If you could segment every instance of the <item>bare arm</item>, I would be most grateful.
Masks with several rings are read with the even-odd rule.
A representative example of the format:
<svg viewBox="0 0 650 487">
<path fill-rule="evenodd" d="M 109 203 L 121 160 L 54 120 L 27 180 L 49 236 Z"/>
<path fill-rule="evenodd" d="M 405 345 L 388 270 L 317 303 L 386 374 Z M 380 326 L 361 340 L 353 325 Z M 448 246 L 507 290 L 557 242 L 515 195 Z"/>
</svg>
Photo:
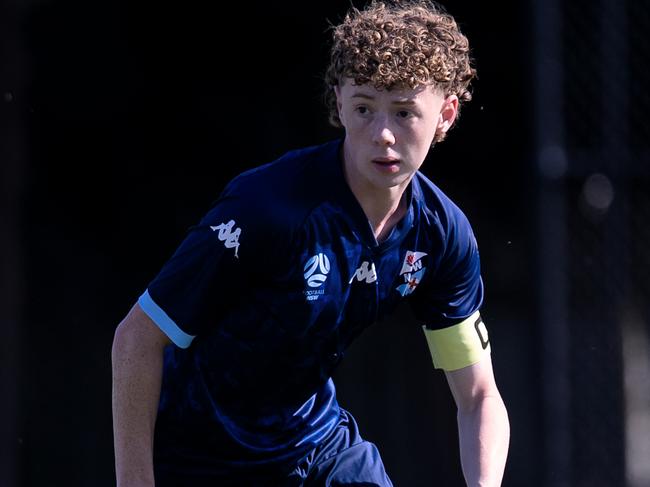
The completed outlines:
<svg viewBox="0 0 650 487">
<path fill-rule="evenodd" d="M 490 356 L 486 355 L 480 362 L 464 368 L 446 373 L 450 388 L 458 408 L 458 420 L 461 460 L 464 476 L 469 487 L 495 487 L 501 485 L 509 444 L 509 423 L 506 409 L 495 383 Z"/>
<path fill-rule="evenodd" d="M 163 349 L 170 342 L 168 338 L 136 304 L 117 328 L 112 347 L 112 362 L 113 380 L 112 397 L 114 440 L 117 487 L 154 486 L 153 461 L 153 436 L 161 385 Z"/>
</svg>

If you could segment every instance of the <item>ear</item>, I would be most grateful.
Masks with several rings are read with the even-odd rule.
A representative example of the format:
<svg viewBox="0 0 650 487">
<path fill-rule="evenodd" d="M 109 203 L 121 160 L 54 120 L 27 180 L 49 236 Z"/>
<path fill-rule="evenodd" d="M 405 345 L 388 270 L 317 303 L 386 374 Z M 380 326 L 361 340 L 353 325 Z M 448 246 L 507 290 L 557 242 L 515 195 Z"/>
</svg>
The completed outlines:
<svg viewBox="0 0 650 487">
<path fill-rule="evenodd" d="M 436 134 L 444 134 L 451 128 L 457 116 L 458 112 L 459 101 L 457 95 L 449 95 L 444 101 L 440 111 L 438 123 L 436 129 Z"/>
</svg>

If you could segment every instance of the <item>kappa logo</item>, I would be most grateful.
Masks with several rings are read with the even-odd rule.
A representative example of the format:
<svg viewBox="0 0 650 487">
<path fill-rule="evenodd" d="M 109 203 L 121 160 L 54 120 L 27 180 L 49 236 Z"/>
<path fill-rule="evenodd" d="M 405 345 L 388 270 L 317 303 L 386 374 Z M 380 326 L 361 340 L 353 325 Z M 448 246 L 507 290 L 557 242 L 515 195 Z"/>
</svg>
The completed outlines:
<svg viewBox="0 0 650 487">
<path fill-rule="evenodd" d="M 369 263 L 368 261 L 364 261 L 359 268 L 358 267 L 349 282 L 350 285 L 355 279 L 361 282 L 365 280 L 366 283 L 372 283 L 377 281 L 377 275 L 375 265 L 374 263 Z"/>
<path fill-rule="evenodd" d="M 324 290 L 319 288 L 324 284 L 330 271 L 330 261 L 326 254 L 322 253 L 319 253 L 308 259 L 304 266 L 303 273 L 307 286 L 312 289 L 305 290 L 304 293 L 308 301 L 314 301 L 318 299 L 320 295 L 324 295 Z"/>
<path fill-rule="evenodd" d="M 395 289 L 403 296 L 408 296 L 413 292 L 421 281 L 426 270 L 422 263 L 422 258 L 429 254 L 423 252 L 407 251 L 400 273 L 404 278 L 405 283 L 400 285 Z"/>
<path fill-rule="evenodd" d="M 234 220 L 231 220 L 227 223 L 222 223 L 216 226 L 209 226 L 214 231 L 219 231 L 217 236 L 220 241 L 223 241 L 226 248 L 235 248 L 235 257 L 239 258 L 238 257 L 239 239 L 241 232 L 241 228 L 236 228 L 232 231 L 236 224 Z"/>
</svg>

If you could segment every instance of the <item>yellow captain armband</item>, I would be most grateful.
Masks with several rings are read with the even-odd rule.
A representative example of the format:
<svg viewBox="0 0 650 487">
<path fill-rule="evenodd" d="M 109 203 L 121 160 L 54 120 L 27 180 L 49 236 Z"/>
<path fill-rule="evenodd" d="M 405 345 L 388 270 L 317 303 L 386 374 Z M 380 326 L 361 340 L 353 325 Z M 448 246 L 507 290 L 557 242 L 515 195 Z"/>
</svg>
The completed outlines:
<svg viewBox="0 0 650 487">
<path fill-rule="evenodd" d="M 423 327 L 435 368 L 450 371 L 456 370 L 479 362 L 485 355 L 490 353 L 490 345 L 487 330 L 478 311 L 460 323 L 443 329 L 433 330 Z"/>
</svg>

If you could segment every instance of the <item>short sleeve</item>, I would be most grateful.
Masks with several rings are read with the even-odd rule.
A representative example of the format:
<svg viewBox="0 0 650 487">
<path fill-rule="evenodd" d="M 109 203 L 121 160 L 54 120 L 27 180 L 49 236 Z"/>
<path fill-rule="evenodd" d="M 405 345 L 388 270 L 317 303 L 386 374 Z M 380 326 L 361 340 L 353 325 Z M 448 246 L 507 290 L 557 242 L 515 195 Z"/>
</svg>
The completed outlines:
<svg viewBox="0 0 650 487">
<path fill-rule="evenodd" d="M 173 255 L 165 264 L 138 301 L 144 311 L 177 346 L 187 348 L 196 336 L 218 323 L 220 317 L 237 298 L 249 283 L 250 269 L 255 260 L 268 259 L 268 241 L 272 239 L 272 235 L 265 235 L 262 227 L 264 220 L 256 209 L 239 197 L 227 196 L 219 199 L 199 224 L 191 228 L 186 237 Z"/>
<path fill-rule="evenodd" d="M 479 309 L 483 301 L 483 284 L 480 272 L 480 261 L 477 243 L 468 220 L 456 207 L 455 212 L 447 219 L 440 235 L 442 250 L 433 272 L 425 277 L 421 285 L 412 296 L 411 305 L 415 315 L 428 329 L 438 329 L 457 324 L 469 317 Z"/>
<path fill-rule="evenodd" d="M 469 223 L 460 210 L 453 206 L 451 216 L 444 220 L 446 226 L 440 225 L 441 253 L 435 269 L 415 292 L 411 303 L 416 317 L 424 323 L 424 332 L 435 367 L 449 371 L 458 369 L 474 364 L 491 352 L 487 332 L 479 313 L 483 298 L 483 285 L 480 273 L 480 261 L 477 243 Z"/>
</svg>

